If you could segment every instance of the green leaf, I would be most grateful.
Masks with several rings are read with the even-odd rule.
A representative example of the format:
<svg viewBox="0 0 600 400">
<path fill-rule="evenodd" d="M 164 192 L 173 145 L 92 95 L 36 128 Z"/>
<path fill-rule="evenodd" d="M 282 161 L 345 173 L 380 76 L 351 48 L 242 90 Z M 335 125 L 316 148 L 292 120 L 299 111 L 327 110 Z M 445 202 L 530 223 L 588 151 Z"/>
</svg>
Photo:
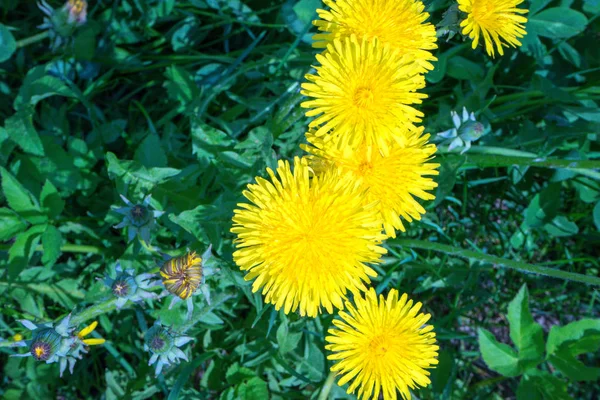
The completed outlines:
<svg viewBox="0 0 600 400">
<path fill-rule="evenodd" d="M 485 71 L 480 65 L 461 56 L 454 56 L 448 60 L 447 65 L 447 74 L 452 77 L 459 80 L 478 81 L 483 79 L 485 75 Z"/>
<path fill-rule="evenodd" d="M 600 346 L 600 341 L 592 341 L 592 343 L 588 343 L 587 338 L 595 339 L 600 333 L 600 319 L 583 319 L 571 323 L 563 327 L 553 326 L 550 331 L 546 345 L 546 350 L 548 354 L 553 354 L 557 351 L 564 345 L 570 345 L 582 341 L 589 347 L 577 348 L 577 354 L 594 351 Z"/>
<path fill-rule="evenodd" d="M 5 61 L 9 59 L 13 54 L 16 50 L 16 42 L 11 32 L 2 24 L 0 24 L 0 63 Z"/>
<path fill-rule="evenodd" d="M 584 0 L 583 11 L 595 15 L 600 14 L 600 0 Z"/>
<path fill-rule="evenodd" d="M 598 231 L 600 231 L 600 201 L 597 202 L 593 210 L 593 215 L 594 223 Z"/>
<path fill-rule="evenodd" d="M 0 208 L 0 241 L 5 241 L 13 238 L 17 234 L 24 231 L 27 227 L 27 223 L 17 214 L 14 211 L 7 208 Z"/>
<path fill-rule="evenodd" d="M 11 140 L 17 144 L 24 151 L 31 154 L 41 156 L 45 155 L 43 145 L 32 121 L 32 110 L 23 110 L 8 118 L 5 122 L 5 128 Z"/>
<path fill-rule="evenodd" d="M 561 42 L 558 47 L 559 52 L 564 59 L 569 62 L 575 66 L 579 68 L 581 65 L 581 57 L 578 51 L 572 46 L 567 42 Z"/>
<path fill-rule="evenodd" d="M 589 367 L 577 359 L 574 355 L 570 353 L 568 349 L 564 349 L 556 352 L 548 357 L 548 361 L 558 370 L 568 378 L 573 381 L 597 381 L 600 377 L 600 368 L 596 367 Z"/>
<path fill-rule="evenodd" d="M 55 186 L 47 179 L 41 191 L 40 197 L 40 201 L 42 208 L 44 208 L 49 218 L 54 218 L 61 214 L 64 208 L 65 204 L 64 200 L 60 196 Z"/>
<path fill-rule="evenodd" d="M 19 91 L 14 103 L 14 107 L 18 110 L 25 109 L 29 106 L 34 106 L 41 100 L 54 96 L 72 97 L 77 99 L 78 95 L 72 90 L 62 81 L 54 76 L 46 75 L 45 69 L 30 71 Z"/>
<path fill-rule="evenodd" d="M 156 133 L 149 133 L 137 149 L 135 153 L 134 159 L 139 162 L 144 166 L 148 168 L 157 167 L 167 167 L 167 157 L 162 147 L 160 139 Z"/>
<path fill-rule="evenodd" d="M 569 400 L 573 399 L 567 394 L 567 384 L 545 371 L 533 370 L 523 376 L 517 390 L 517 400 L 538 400 L 542 399 L 547 400 Z"/>
<path fill-rule="evenodd" d="M 540 227 L 551 221 L 555 216 L 558 210 L 560 198 L 560 184 L 551 184 L 535 196 L 525 211 L 525 224 L 530 227 Z"/>
<path fill-rule="evenodd" d="M 491 333 L 484 329 L 479 329 L 478 334 L 478 341 L 483 360 L 485 361 L 489 368 L 505 376 L 510 377 L 518 376 L 521 372 L 519 365 L 519 359 L 517 354 L 514 349 L 503 343 L 499 343 Z"/>
<path fill-rule="evenodd" d="M 61 253 L 60 248 L 62 244 L 62 235 L 56 227 L 49 225 L 46 230 L 42 235 L 42 241 L 43 251 L 42 262 L 47 266 L 52 266 L 56 261 Z"/>
<path fill-rule="evenodd" d="M 238 386 L 237 392 L 238 396 L 237 398 L 241 400 L 261 400 L 268 399 L 269 395 L 268 388 L 266 382 L 256 376 L 243 383 Z"/>
<path fill-rule="evenodd" d="M 537 365 L 543 360 L 544 342 L 542 327 L 539 324 L 535 323 L 529 309 L 529 294 L 526 285 L 523 285 L 518 293 L 510 303 L 508 309 L 508 319 L 510 326 L 510 335 L 511 339 L 517 348 L 519 353 L 519 359 L 523 361 L 532 361 L 528 367 Z"/>
<path fill-rule="evenodd" d="M 0 167 L 0 175 L 2 179 L 2 189 L 9 206 L 15 211 L 20 214 L 30 212 L 33 210 L 39 210 L 36 199 L 34 197 L 14 176 L 3 167 Z"/>
<path fill-rule="evenodd" d="M 576 224 L 569 220 L 564 216 L 557 216 L 548 224 L 544 225 L 544 229 L 550 234 L 555 237 L 566 237 L 571 236 L 577 234 L 579 230 Z"/>
<path fill-rule="evenodd" d="M 549 362 L 570 379 L 576 381 L 594 381 L 600 378 L 600 368 L 594 367 L 588 367 L 576 358 L 578 355 L 590 352 L 597 352 L 600 347 L 600 319 L 584 319 L 569 324 L 563 327 L 553 326 L 550 332 L 546 346 Z"/>
<path fill-rule="evenodd" d="M 516 396 L 517 400 L 542 400 L 543 398 L 541 393 L 538 389 L 537 381 L 526 375 L 524 375 L 521 379 L 517 388 Z"/>
<path fill-rule="evenodd" d="M 584 30 L 588 21 L 584 14 L 569 8 L 563 7 L 557 7 L 544 10 L 531 18 L 528 23 L 528 28 L 533 29 L 538 35 L 554 39 L 562 39 L 569 38 L 578 34 Z"/>
<path fill-rule="evenodd" d="M 172 168 L 146 168 L 136 161 L 119 160 L 114 154 L 110 152 L 106 154 L 106 159 L 108 172 L 111 179 L 119 178 L 126 185 L 138 185 L 138 190 L 147 193 L 158 184 L 162 184 L 182 171 Z"/>
<path fill-rule="evenodd" d="M 276 336 L 279 347 L 280 354 L 285 354 L 289 352 L 294 350 L 298 344 L 302 336 L 302 332 L 290 332 L 287 320 L 285 317 L 277 330 Z"/>
<path fill-rule="evenodd" d="M 174 65 L 167 68 L 164 76 L 168 79 L 163 84 L 168 93 L 169 97 L 184 106 L 189 104 L 200 96 L 200 91 L 189 72 L 182 68 Z"/>
<path fill-rule="evenodd" d="M 293 10 L 296 14 L 299 20 L 305 24 L 310 23 L 316 16 L 316 9 L 323 7 L 321 0 L 300 0 L 294 5 Z"/>
<path fill-rule="evenodd" d="M 12 279 L 16 278 L 28 265 L 29 261 L 33 254 L 39 242 L 40 236 L 46 229 L 46 225 L 35 225 L 26 231 L 18 234 L 13 244 L 9 250 L 9 278 Z"/>
<path fill-rule="evenodd" d="M 256 373 L 251 369 L 241 366 L 236 362 L 227 369 L 225 378 L 229 384 L 236 385 L 241 383 L 245 380 L 251 378 L 256 377 Z"/>
</svg>

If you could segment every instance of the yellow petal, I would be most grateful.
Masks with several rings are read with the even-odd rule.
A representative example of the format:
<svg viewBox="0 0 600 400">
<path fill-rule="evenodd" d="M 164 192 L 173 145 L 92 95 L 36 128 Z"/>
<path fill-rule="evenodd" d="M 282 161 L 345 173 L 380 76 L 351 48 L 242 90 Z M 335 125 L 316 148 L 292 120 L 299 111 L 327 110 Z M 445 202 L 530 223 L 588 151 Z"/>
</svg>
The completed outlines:
<svg viewBox="0 0 600 400">
<path fill-rule="evenodd" d="M 98 323 L 99 322 L 95 321 L 83 329 L 78 333 L 78 337 L 81 338 L 82 338 L 88 335 L 95 330 L 96 327 Z"/>
<path fill-rule="evenodd" d="M 105 339 L 101 338 L 97 338 L 95 339 L 87 339 L 83 340 L 83 343 L 89 346 L 96 345 L 100 345 L 105 343 L 106 341 Z"/>
</svg>

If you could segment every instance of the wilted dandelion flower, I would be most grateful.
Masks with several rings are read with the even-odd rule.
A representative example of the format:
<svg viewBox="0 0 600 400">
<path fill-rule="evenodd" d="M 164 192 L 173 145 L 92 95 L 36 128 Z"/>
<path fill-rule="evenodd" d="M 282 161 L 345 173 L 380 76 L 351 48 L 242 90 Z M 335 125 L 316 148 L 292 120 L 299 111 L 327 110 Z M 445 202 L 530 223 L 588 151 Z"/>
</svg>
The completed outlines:
<svg viewBox="0 0 600 400">
<path fill-rule="evenodd" d="M 495 54 L 494 45 L 495 45 L 500 56 L 504 54 L 503 46 L 508 47 L 508 45 L 514 47 L 521 46 L 521 42 L 518 39 L 523 37 L 526 33 L 524 25 L 527 21 L 527 18 L 519 14 L 526 14 L 528 10 L 516 7 L 524 1 L 522 0 L 458 0 L 460 10 L 467 13 L 467 18 L 462 21 L 460 25 L 463 28 L 462 33 L 469 36 L 473 41 L 472 46 L 474 50 L 477 46 L 482 35 L 486 51 L 492 58 Z"/>
<path fill-rule="evenodd" d="M 274 305 L 277 310 L 283 308 L 285 313 L 299 309 L 300 315 L 316 316 L 324 308 L 331 314 L 334 306 L 341 309 L 348 290 L 356 294 L 367 289 L 365 285 L 377 273 L 366 263 L 376 263 L 385 251 L 379 244 L 386 237 L 380 234 L 381 223 L 374 205 L 363 206 L 362 193 L 355 190 L 358 186 L 353 182 L 332 174 L 314 176 L 305 159 L 295 158 L 293 172 L 288 161 L 279 161 L 276 173 L 267 168 L 270 180 L 256 177 L 256 184 L 250 184 L 244 194 L 251 204 L 240 204 L 234 212 L 232 232 L 237 235 L 236 248 L 233 258 L 242 271 L 246 271 L 245 280 L 254 280 L 253 291 L 262 290 L 266 302 Z"/>
<path fill-rule="evenodd" d="M 358 389 L 358 399 L 378 399 L 381 393 L 385 400 L 397 398 L 397 389 L 400 393 L 403 399 L 411 399 L 409 389 L 430 384 L 428 368 L 433 368 L 438 363 L 437 359 L 439 346 L 435 345 L 436 340 L 432 325 L 425 325 L 431 315 L 419 313 L 421 303 L 414 304 L 405 293 L 399 300 L 397 290 L 390 290 L 386 300 L 382 294 L 378 297 L 372 287 L 366 294 L 365 298 L 355 297 L 355 306 L 347 302 L 347 312 L 340 311 L 341 320 L 333 319 L 334 328 L 328 330 L 326 349 L 332 352 L 327 359 L 337 361 L 330 369 L 342 377 L 337 384 L 341 386 L 352 381 L 346 393 L 353 393 Z"/>
<path fill-rule="evenodd" d="M 58 47 L 71 39 L 78 27 L 86 23 L 87 19 L 87 2 L 84 0 L 68 0 L 61 8 L 54 10 L 46 1 L 42 0 L 37 5 L 45 15 L 44 22 L 39 28 L 48 30 L 50 38 L 52 42 L 52 48 L 56 49 Z"/>
<path fill-rule="evenodd" d="M 197 256 L 196 252 L 190 252 L 181 257 L 171 258 L 165 261 L 160 270 L 160 274 L 162 278 L 162 282 L 166 290 L 175 296 L 171 302 L 169 309 L 182 300 L 186 301 L 188 309 L 187 318 L 191 319 L 193 311 L 193 302 L 192 297 L 199 288 L 208 303 L 210 303 L 210 297 L 208 287 L 205 283 L 205 276 L 203 273 L 202 257 Z M 205 253 L 207 259 L 210 255 L 210 247 Z"/>
<path fill-rule="evenodd" d="M 302 107 L 311 109 L 305 113 L 310 117 L 317 116 L 309 125 L 318 137 L 331 133 L 342 138 L 341 146 L 366 141 L 368 145 L 378 144 L 385 152 L 387 144 L 392 139 L 397 139 L 402 136 L 404 127 L 415 131 L 414 123 L 420 122 L 423 114 L 409 105 L 419 104 L 427 95 L 415 92 L 425 86 L 425 82 L 416 65 L 410 57 L 402 57 L 398 51 L 384 45 L 378 40 L 359 40 L 353 36 L 345 39 L 335 39 L 327 48 L 328 52 L 316 56 L 321 65 L 316 67 L 317 75 L 309 74 L 305 76 L 309 83 L 302 83 L 302 94 L 313 99 L 301 103 Z"/>
<path fill-rule="evenodd" d="M 149 366 L 156 363 L 155 370 L 156 377 L 161 373 L 163 366 L 179 362 L 179 358 L 188 361 L 187 355 L 179 348 L 194 339 L 191 337 L 179 335 L 163 326 L 158 320 L 154 325 L 144 334 L 144 350 L 153 353 L 149 361 Z"/>
<path fill-rule="evenodd" d="M 430 177 L 438 174 L 439 164 L 430 162 L 436 151 L 436 145 L 427 143 L 429 136 L 416 133 L 406 136 L 404 143 L 390 142 L 388 154 L 384 154 L 377 149 L 363 144 L 356 147 L 340 146 L 334 141 L 325 141 L 309 133 L 306 138 L 313 146 L 302 146 L 305 150 L 315 155 L 311 160 L 311 164 L 317 169 L 333 168 L 344 174 L 349 174 L 351 179 L 359 183 L 365 193 L 362 198 L 365 204 L 375 203 L 381 217 L 386 236 L 395 237 L 395 229 L 406 231 L 401 219 L 408 221 L 419 220 L 426 211 L 416 199 L 431 200 L 436 196 L 428 192 L 438 186 Z"/>
<path fill-rule="evenodd" d="M 359 39 L 379 39 L 382 44 L 389 44 L 392 48 L 400 50 L 401 54 L 410 56 L 423 70 L 432 70 L 433 66 L 430 61 L 437 60 L 429 51 L 437 48 L 436 41 L 436 30 L 431 23 L 425 22 L 429 17 L 428 13 L 424 12 L 425 6 L 421 1 L 406 0 L 383 1 L 379 0 L 324 0 L 324 4 L 328 6 L 330 10 L 317 9 L 320 19 L 313 22 L 321 32 L 313 36 L 314 42 L 313 46 L 317 48 L 324 48 L 335 39 L 341 39 L 355 35 Z"/>
</svg>

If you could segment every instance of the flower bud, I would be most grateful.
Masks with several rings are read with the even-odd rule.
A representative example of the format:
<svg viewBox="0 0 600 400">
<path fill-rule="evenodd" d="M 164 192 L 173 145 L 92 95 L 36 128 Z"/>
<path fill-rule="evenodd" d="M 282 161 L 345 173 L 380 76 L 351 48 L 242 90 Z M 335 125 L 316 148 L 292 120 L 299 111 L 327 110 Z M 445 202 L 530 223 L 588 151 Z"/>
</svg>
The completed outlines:
<svg viewBox="0 0 600 400">
<path fill-rule="evenodd" d="M 121 274 L 115 279 L 111 286 L 111 290 L 116 297 L 123 298 L 127 297 L 134 293 L 137 289 L 137 285 L 133 276 L 126 274 Z"/>
<path fill-rule="evenodd" d="M 160 270 L 160 274 L 163 279 L 163 284 L 168 291 L 182 299 L 187 299 L 197 290 L 202 280 L 202 259 L 197 256 L 195 252 L 190 252 L 183 256 L 171 259 L 164 263 Z"/>
<path fill-rule="evenodd" d="M 32 342 L 29 349 L 34 358 L 39 361 L 47 361 L 56 353 L 61 343 L 62 337 L 53 329 L 48 328 L 35 331 L 34 337 L 32 338 Z"/>
<path fill-rule="evenodd" d="M 173 345 L 174 340 L 172 335 L 164 328 L 160 325 L 155 325 L 146 332 L 144 337 L 145 343 L 152 352 L 158 354 L 163 354 L 168 353 L 171 349 Z"/>
</svg>

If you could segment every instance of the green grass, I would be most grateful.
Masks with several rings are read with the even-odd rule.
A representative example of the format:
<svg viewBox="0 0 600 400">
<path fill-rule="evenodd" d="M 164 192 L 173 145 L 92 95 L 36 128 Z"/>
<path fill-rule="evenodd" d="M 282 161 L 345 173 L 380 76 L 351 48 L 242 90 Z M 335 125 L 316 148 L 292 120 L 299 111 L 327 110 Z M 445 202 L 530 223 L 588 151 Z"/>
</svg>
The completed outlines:
<svg viewBox="0 0 600 400">
<path fill-rule="evenodd" d="M 334 316 L 325 314 L 313 319 L 278 313 L 255 292 L 232 260 L 231 216 L 245 186 L 281 160 L 299 155 L 308 121 L 301 106 L 300 84 L 315 61 L 310 36 L 318 0 L 276 1 L 131 0 L 90 2 L 87 22 L 66 42 L 51 50 L 51 39 L 37 28 L 44 16 L 34 2 L 9 0 L 0 4 L 0 164 L 3 173 L 0 208 L 0 339 L 0 395 L 7 399 L 33 398 L 304 399 L 354 399 L 332 381 L 323 340 Z M 427 214 L 385 245 L 388 250 L 373 285 L 379 293 L 395 288 L 422 302 L 439 337 L 440 364 L 432 373 L 432 385 L 413 394 L 421 399 L 598 399 L 599 380 L 576 381 L 600 363 L 596 343 L 600 330 L 569 327 L 584 352 L 561 369 L 549 352 L 533 373 L 521 359 L 516 376 L 485 357 L 497 345 L 480 343 L 483 330 L 515 349 L 510 330 L 516 315 L 540 323 L 545 344 L 551 330 L 581 319 L 600 319 L 600 91 L 599 8 L 596 1 L 539 1 L 524 3 L 530 9 L 528 35 L 520 49 L 507 49 L 505 57 L 490 58 L 459 35 L 439 38 L 436 69 L 427 75 L 424 126 L 432 136 L 451 127 L 450 111 L 472 110 L 488 132 L 463 154 L 440 144 L 435 161 L 441 163 L 435 201 L 425 203 Z M 193 320 L 185 321 L 185 305 L 168 310 L 168 299 L 116 309 L 111 293 L 99 280 L 119 262 L 139 272 L 157 271 L 165 254 L 178 257 L 190 249 L 202 254 L 211 244 L 213 251 L 210 276 L 211 306 L 197 296 Z M 97 333 L 108 340 L 104 346 L 95 346 L 75 366 L 74 373 L 58 377 L 58 365 L 8 356 L 25 350 L 8 347 L 14 334 L 30 335 L 16 320 L 55 321 L 71 312 L 79 325 L 98 319 Z M 196 339 L 185 348 L 190 359 L 155 377 L 143 347 L 143 333 L 157 318 Z M 143 246 L 114 227 L 122 218 L 113 209 L 123 206 L 120 193 L 136 203 L 152 193 L 152 206 L 165 212 L 152 232 L 152 246 Z M 432 23 L 440 22 L 451 1 L 425 1 Z M 521 304 L 511 317 L 507 307 L 526 283 L 529 309 Z"/>
</svg>

